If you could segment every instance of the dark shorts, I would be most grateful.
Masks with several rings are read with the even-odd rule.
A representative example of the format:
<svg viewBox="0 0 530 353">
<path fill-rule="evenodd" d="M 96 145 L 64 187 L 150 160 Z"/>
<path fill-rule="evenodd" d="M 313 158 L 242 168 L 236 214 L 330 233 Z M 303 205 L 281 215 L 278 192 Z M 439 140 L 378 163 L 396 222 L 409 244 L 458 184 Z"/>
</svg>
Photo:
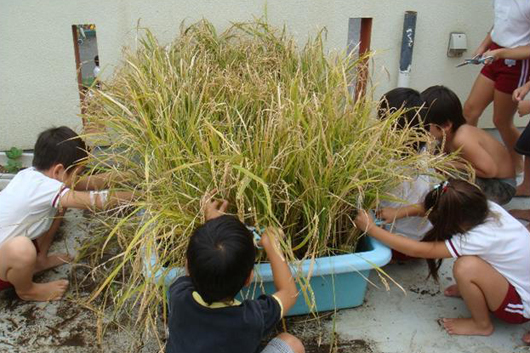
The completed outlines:
<svg viewBox="0 0 530 353">
<path fill-rule="evenodd" d="M 494 81 L 494 88 L 498 91 L 512 95 L 513 91 L 527 82 L 529 77 L 529 66 L 530 60 L 528 59 L 523 60 L 499 59 L 488 65 L 485 65 L 481 71 L 481 74 Z M 492 50 L 500 48 L 503 48 L 493 42 L 489 49 Z"/>
<path fill-rule="evenodd" d="M 525 129 L 518 139 L 514 148 L 516 152 L 522 155 L 526 156 L 530 156 L 530 122 L 526 127 Z"/>
<path fill-rule="evenodd" d="M 498 179 L 496 178 L 481 178 L 477 177 L 475 182 L 480 188 L 484 193 L 488 199 L 500 205 L 503 205 L 507 203 L 515 196 L 516 190 L 516 183 L 515 178 Z"/>
<path fill-rule="evenodd" d="M 420 258 L 413 257 L 400 252 L 396 250 L 393 249 L 391 250 L 392 254 L 392 260 L 395 261 L 406 262 L 404 261 L 416 260 Z"/>
<path fill-rule="evenodd" d="M 3 290 L 10 288 L 14 287 L 13 286 L 10 282 L 4 281 L 0 279 L 0 291 Z M 36 241 L 37 240 L 32 240 L 33 243 L 36 249 L 37 253 L 41 252 L 40 251 L 38 244 Z"/>
<path fill-rule="evenodd" d="M 493 312 L 496 317 L 508 323 L 515 324 L 521 324 L 530 321 L 530 319 L 524 317 L 522 313 L 524 311 L 521 298 L 514 287 L 510 283 L 508 291 L 505 298 L 503 302 L 498 309 Z"/>
</svg>

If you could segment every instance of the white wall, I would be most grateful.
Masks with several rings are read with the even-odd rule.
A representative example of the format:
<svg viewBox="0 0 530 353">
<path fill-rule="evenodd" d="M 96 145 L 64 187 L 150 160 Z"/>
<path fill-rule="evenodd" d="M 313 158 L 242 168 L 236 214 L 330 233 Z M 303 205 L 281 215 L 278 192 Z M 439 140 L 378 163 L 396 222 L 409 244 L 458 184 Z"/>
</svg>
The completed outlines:
<svg viewBox="0 0 530 353">
<path fill-rule="evenodd" d="M 377 96 L 396 85 L 403 16 L 406 10 L 418 11 L 417 31 L 412 70 L 411 85 L 420 90 L 434 84 L 443 84 L 453 88 L 464 101 L 478 71 L 476 67 L 454 68 L 460 60 L 445 57 L 450 31 L 462 31 L 468 35 L 468 57 L 485 35 L 492 23 L 492 8 L 490 1 L 478 0 L 330 0 L 149 0 L 70 0 L 66 1 L 48 0 L 0 0 L 0 150 L 14 146 L 31 148 L 38 133 L 47 127 L 64 124 L 80 129 L 79 100 L 71 25 L 96 23 L 100 61 L 104 76 L 110 75 L 115 65 L 119 64 L 123 45 L 134 45 L 135 29 L 137 22 L 153 31 L 162 42 L 170 41 L 177 35 L 181 22 L 191 23 L 205 17 L 221 28 L 228 26 L 229 22 L 247 20 L 267 12 L 270 23 L 277 25 L 287 24 L 288 29 L 303 43 L 307 36 L 323 26 L 328 28 L 328 47 L 344 50 L 347 44 L 348 22 L 349 17 L 373 17 L 372 49 L 376 49 L 373 79 Z M 492 120 L 489 113 L 485 118 Z"/>
</svg>

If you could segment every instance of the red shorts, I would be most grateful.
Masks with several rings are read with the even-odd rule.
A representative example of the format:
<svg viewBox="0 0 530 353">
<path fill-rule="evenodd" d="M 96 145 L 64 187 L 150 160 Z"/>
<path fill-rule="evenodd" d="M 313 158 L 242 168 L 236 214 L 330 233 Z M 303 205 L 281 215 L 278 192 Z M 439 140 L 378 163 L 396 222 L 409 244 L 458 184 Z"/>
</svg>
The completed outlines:
<svg viewBox="0 0 530 353">
<path fill-rule="evenodd" d="M 522 313 L 524 311 L 521 298 L 514 287 L 510 283 L 508 291 L 505 298 L 503 302 L 498 309 L 493 312 L 496 317 L 508 323 L 515 324 L 521 324 L 530 321 L 530 319 L 524 317 Z"/>
<path fill-rule="evenodd" d="M 4 281 L 0 279 L 0 291 L 3 290 L 13 287 L 13 286 L 10 282 Z M 36 241 L 37 240 L 32 240 L 33 243 L 36 249 L 37 253 L 41 252 L 40 251 L 38 244 Z"/>
<path fill-rule="evenodd" d="M 497 90 L 511 95 L 515 89 L 524 85 L 529 80 L 529 68 L 530 60 L 528 59 L 523 60 L 499 59 L 488 65 L 485 65 L 481 71 L 482 74 L 495 82 L 494 87 Z M 493 50 L 501 47 L 494 43 L 488 49 Z"/>
</svg>

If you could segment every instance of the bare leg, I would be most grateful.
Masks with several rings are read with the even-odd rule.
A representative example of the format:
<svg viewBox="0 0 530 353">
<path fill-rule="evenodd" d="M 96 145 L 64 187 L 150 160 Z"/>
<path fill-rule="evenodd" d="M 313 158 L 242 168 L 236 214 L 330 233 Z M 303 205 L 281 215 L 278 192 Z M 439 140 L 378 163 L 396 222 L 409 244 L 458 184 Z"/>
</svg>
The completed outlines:
<svg viewBox="0 0 530 353">
<path fill-rule="evenodd" d="M 479 74 L 465 103 L 464 104 L 463 112 L 468 124 L 476 126 L 480 117 L 485 109 L 494 99 L 494 81 L 481 74 Z"/>
<path fill-rule="evenodd" d="M 515 196 L 526 196 L 526 197 L 530 196 L 530 157 L 525 155 L 524 160 L 524 175 L 523 180 L 521 184 L 517 186 L 517 190 Z"/>
<path fill-rule="evenodd" d="M 457 283 L 460 293 L 471 313 L 472 318 L 462 318 L 442 319 L 443 325 L 448 333 L 454 335 L 482 335 L 486 336 L 492 334 L 494 329 L 490 319 L 489 310 L 494 311 L 501 305 L 509 288 L 509 284 L 505 278 L 488 263 L 476 256 L 463 256 L 456 261 L 453 268 L 453 274 Z"/>
<path fill-rule="evenodd" d="M 10 282 L 15 287 L 15 291 L 22 300 L 31 301 L 44 301 L 57 300 L 62 297 L 68 286 L 68 281 L 64 280 L 60 280 L 47 283 L 35 283 L 32 279 L 35 269 L 37 257 L 35 246 L 28 238 L 21 236 L 7 240 L 0 247 L 0 279 Z"/>
<path fill-rule="evenodd" d="M 37 254 L 37 260 L 35 268 L 35 273 L 36 273 L 55 267 L 68 263 L 72 261 L 72 257 L 65 253 L 48 254 L 49 249 L 53 241 L 54 237 L 58 230 L 62 222 L 66 209 L 62 210 L 63 211 L 58 211 L 54 220 L 49 230 L 40 237 L 36 239 L 37 244 L 39 248 L 39 252 Z"/>
<path fill-rule="evenodd" d="M 494 93 L 494 106 L 493 121 L 500 134 L 505 145 L 508 149 L 512 158 L 516 171 L 521 171 L 523 168 L 522 156 L 515 151 L 514 147 L 520 134 L 513 122 L 513 117 L 517 109 L 517 103 L 513 102 L 511 95 L 495 90 Z"/>
<path fill-rule="evenodd" d="M 275 337 L 279 339 L 280 339 L 287 343 L 291 349 L 294 353 L 304 353 L 305 349 L 301 341 L 296 337 L 290 334 L 286 333 L 282 333 Z"/>
</svg>

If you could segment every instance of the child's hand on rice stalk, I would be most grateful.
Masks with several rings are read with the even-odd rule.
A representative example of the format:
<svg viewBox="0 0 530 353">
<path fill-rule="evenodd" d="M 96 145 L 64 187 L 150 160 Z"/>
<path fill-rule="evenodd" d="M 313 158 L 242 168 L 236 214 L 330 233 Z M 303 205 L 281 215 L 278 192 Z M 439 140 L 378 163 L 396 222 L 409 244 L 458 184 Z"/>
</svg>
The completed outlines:
<svg viewBox="0 0 530 353">
<path fill-rule="evenodd" d="M 395 220 L 399 218 L 398 208 L 386 207 L 381 209 L 376 212 L 377 217 L 386 223 L 386 224 L 394 222 Z"/>
<path fill-rule="evenodd" d="M 265 230 L 261 236 L 261 238 L 257 245 L 261 246 L 269 255 L 269 251 L 273 250 L 275 252 L 281 257 L 283 261 L 285 261 L 282 252 L 280 243 L 280 239 L 284 239 L 285 235 L 282 229 L 277 227 L 273 227 L 269 226 Z"/>
<path fill-rule="evenodd" d="M 219 217 L 225 214 L 228 207 L 228 201 L 224 200 L 216 200 L 212 197 L 217 193 L 217 189 L 215 189 L 210 192 L 206 192 L 204 196 L 202 197 L 201 202 L 201 208 L 203 211 L 204 216 L 206 221 Z"/>
<path fill-rule="evenodd" d="M 368 232 L 370 228 L 374 227 L 375 225 L 374 221 L 371 215 L 367 212 L 365 210 L 359 209 L 354 221 L 354 222 L 358 229 L 359 229 L 364 232 Z"/>
</svg>

